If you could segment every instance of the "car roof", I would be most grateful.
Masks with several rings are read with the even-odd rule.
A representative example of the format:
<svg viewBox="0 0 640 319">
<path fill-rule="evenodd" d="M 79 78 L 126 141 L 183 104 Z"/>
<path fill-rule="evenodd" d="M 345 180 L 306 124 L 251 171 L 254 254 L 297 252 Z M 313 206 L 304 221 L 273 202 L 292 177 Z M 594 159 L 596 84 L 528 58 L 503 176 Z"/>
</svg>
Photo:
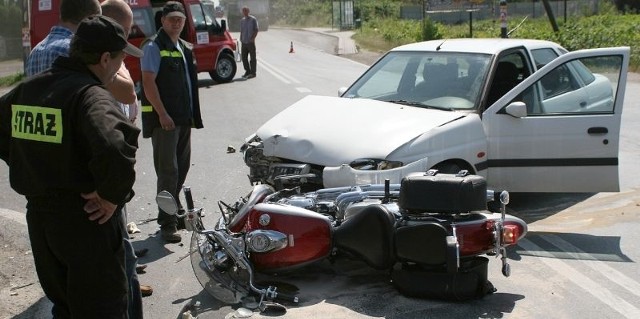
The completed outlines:
<svg viewBox="0 0 640 319">
<path fill-rule="evenodd" d="M 541 48 L 548 48 L 552 47 L 559 48 L 563 47 L 551 41 L 527 39 L 495 38 L 457 38 L 455 39 L 444 39 L 421 42 L 404 45 L 395 48 L 390 51 L 429 51 L 452 52 L 478 53 L 495 55 L 505 50 L 524 46 L 529 50 Z"/>
</svg>

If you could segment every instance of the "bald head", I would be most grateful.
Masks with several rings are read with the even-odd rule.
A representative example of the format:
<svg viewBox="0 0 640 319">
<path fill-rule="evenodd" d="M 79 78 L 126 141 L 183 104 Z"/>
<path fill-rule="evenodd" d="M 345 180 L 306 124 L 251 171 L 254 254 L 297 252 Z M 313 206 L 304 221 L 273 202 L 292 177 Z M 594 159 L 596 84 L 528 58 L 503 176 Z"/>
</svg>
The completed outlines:
<svg viewBox="0 0 640 319">
<path fill-rule="evenodd" d="M 123 0 L 107 0 L 101 3 L 102 15 L 112 18 L 122 26 L 127 36 L 131 29 L 133 22 L 133 16 L 132 11 L 128 4 Z"/>
</svg>

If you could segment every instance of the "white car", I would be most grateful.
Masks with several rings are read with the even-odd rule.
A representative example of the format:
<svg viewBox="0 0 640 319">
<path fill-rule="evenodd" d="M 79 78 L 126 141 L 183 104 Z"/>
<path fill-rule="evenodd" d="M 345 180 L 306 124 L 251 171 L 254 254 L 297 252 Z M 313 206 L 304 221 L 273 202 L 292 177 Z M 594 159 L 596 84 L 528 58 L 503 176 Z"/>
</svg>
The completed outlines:
<svg viewBox="0 0 640 319">
<path fill-rule="evenodd" d="M 430 41 L 400 46 L 388 52 L 347 89 L 341 89 L 340 97 L 307 96 L 269 120 L 247 139 L 242 148 L 252 181 L 273 184 L 279 187 L 300 184 L 322 187 L 332 187 L 385 182 L 397 183 L 408 173 L 436 169 L 449 173 L 464 170 L 487 177 L 488 187 L 518 192 L 585 192 L 618 191 L 618 150 L 620 126 L 630 49 L 626 47 L 585 50 L 569 52 L 553 42 L 521 39 L 451 39 Z"/>
</svg>

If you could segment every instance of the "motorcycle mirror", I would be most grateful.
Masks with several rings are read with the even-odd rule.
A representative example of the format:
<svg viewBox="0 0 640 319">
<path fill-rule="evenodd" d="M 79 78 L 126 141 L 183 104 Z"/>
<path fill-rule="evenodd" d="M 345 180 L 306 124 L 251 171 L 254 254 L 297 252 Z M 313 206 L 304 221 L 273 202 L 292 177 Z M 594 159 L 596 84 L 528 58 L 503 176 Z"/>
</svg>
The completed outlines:
<svg viewBox="0 0 640 319">
<path fill-rule="evenodd" d="M 176 201 L 172 195 L 172 194 L 167 191 L 162 191 L 156 195 L 156 201 L 160 209 L 168 214 L 173 215 L 175 215 L 178 211 L 178 207 Z"/>
<path fill-rule="evenodd" d="M 261 314 L 267 316 L 280 316 L 285 315 L 287 311 L 286 307 L 280 304 L 275 302 L 263 301 L 260 305 L 259 309 Z"/>
<path fill-rule="evenodd" d="M 500 202 L 505 205 L 507 205 L 509 203 L 509 199 L 510 200 L 508 191 L 502 191 L 500 194 Z"/>
</svg>

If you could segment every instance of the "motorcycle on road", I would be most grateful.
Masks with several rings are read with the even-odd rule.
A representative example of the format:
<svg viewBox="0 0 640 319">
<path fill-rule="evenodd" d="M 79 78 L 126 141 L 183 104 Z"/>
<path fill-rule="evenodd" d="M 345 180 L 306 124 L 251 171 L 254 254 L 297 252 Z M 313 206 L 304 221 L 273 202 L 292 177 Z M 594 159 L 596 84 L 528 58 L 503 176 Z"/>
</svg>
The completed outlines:
<svg viewBox="0 0 640 319">
<path fill-rule="evenodd" d="M 312 192 L 301 193 L 299 188 L 275 190 L 270 185 L 255 185 L 249 194 L 232 204 L 218 202 L 221 216 L 213 228 L 206 228 L 203 223 L 204 209 L 194 207 L 190 187 L 183 188 L 187 206 L 185 213 L 177 216 L 184 217 L 187 230 L 192 231 L 191 258 L 194 273 L 205 289 L 218 300 L 232 304 L 253 296 L 260 306 L 266 302 L 277 301 L 295 303 L 305 296 L 289 294 L 275 285 L 262 286 L 255 281 L 258 274 L 282 274 L 326 259 L 349 258 L 358 260 L 375 269 L 388 270 L 392 284 L 401 294 L 412 297 L 465 300 L 482 297 L 496 290 L 487 278 L 488 256 L 501 257 L 503 276 L 510 276 L 506 247 L 516 244 L 527 232 L 527 224 L 522 220 L 505 212 L 510 197 L 507 191 L 498 192 L 487 190 L 485 178 L 462 171 L 457 174 L 440 174 L 433 169 L 425 173 L 413 173 L 403 179 L 400 184 L 380 184 L 320 189 Z M 157 197 L 158 205 L 167 213 L 177 213 L 179 209 L 175 199 L 167 192 L 160 192 Z M 499 201 L 499 212 L 487 211 L 487 202 Z"/>
</svg>

